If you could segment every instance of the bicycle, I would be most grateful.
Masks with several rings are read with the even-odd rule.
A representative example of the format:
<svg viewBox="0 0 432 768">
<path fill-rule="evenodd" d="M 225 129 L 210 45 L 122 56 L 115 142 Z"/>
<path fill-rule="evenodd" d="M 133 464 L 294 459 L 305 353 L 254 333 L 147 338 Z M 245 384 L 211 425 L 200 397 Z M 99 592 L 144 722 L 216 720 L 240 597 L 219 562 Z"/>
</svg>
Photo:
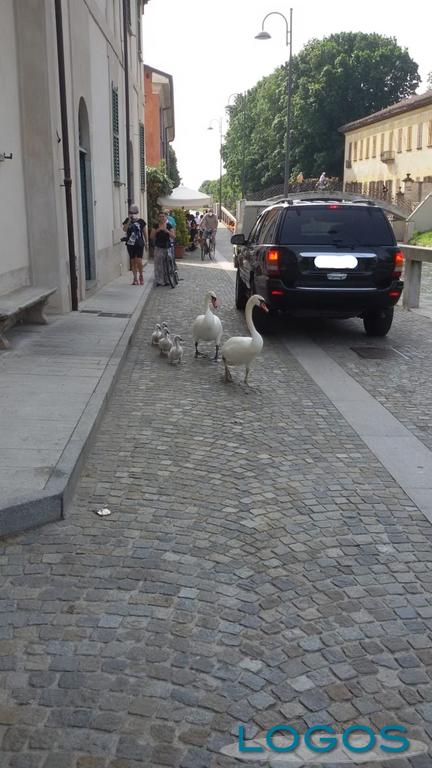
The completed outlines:
<svg viewBox="0 0 432 768">
<path fill-rule="evenodd" d="M 206 255 L 209 255 L 209 260 L 214 260 L 215 256 L 215 240 L 213 234 L 211 230 L 207 230 L 202 233 L 201 242 L 201 260 L 204 261 Z"/>
<path fill-rule="evenodd" d="M 167 271 L 169 283 L 171 288 L 175 288 L 179 282 L 179 278 L 177 266 L 175 256 L 174 247 L 170 247 L 167 252 Z"/>
</svg>

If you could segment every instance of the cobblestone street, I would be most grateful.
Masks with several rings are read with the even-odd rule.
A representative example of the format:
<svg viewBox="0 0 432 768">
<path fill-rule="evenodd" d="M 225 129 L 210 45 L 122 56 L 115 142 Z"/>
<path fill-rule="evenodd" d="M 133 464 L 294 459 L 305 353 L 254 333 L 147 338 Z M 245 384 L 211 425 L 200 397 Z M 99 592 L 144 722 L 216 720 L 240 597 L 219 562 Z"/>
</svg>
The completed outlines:
<svg viewBox="0 0 432 768">
<path fill-rule="evenodd" d="M 410 738 L 432 743 L 432 526 L 283 344 L 290 331 L 265 339 L 264 351 L 251 371 L 249 389 L 241 383 L 243 371 L 233 370 L 234 385 L 223 384 L 223 369 L 208 358 L 194 359 L 190 328 L 208 288 L 217 292 L 225 337 L 244 332 L 244 316 L 234 308 L 233 278 L 223 263 L 203 264 L 196 255 L 179 264 L 181 281 L 177 289 L 154 289 L 81 478 L 72 508 L 64 521 L 1 542 L 0 711 L 1 768 L 232 768 L 253 763 L 221 754 L 222 746 L 236 742 L 238 723 L 244 723 L 250 738 L 281 722 L 303 731 L 315 724 L 331 724 L 339 731 L 354 723 L 368 724 L 376 731 L 392 722 L 407 726 Z M 375 340 L 369 345 L 397 348 L 396 362 L 359 359 L 350 346 L 367 343 L 359 321 L 311 328 L 312 338 L 431 449 L 431 321 L 400 312 L 388 338 Z M 155 322 L 164 321 L 186 341 L 183 365 L 172 368 L 149 343 Z M 432 767 L 432 755 L 379 763 L 390 768 Z M 94 512 L 105 505 L 113 514 L 99 519 Z"/>
</svg>

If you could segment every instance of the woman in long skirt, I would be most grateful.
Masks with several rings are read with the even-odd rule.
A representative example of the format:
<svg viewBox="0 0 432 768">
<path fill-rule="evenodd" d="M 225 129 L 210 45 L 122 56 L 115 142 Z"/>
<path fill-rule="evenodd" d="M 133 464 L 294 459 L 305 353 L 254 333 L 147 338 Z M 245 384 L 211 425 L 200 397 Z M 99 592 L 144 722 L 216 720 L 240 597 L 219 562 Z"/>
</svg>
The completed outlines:
<svg viewBox="0 0 432 768">
<path fill-rule="evenodd" d="M 167 268 L 168 252 L 171 242 L 169 233 L 166 227 L 166 218 L 164 214 L 160 214 L 158 223 L 151 234 L 154 239 L 154 267 L 155 285 L 169 285 Z"/>
</svg>

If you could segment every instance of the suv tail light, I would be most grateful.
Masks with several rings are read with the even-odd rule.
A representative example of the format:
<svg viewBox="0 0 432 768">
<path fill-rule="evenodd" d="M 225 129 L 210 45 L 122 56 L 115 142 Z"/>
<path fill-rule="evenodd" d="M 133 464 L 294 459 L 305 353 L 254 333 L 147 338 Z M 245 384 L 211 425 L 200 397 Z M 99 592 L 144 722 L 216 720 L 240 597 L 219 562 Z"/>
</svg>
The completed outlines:
<svg viewBox="0 0 432 768">
<path fill-rule="evenodd" d="M 265 257 L 265 266 L 267 274 L 274 276 L 280 274 L 280 251 L 273 249 L 271 249 L 266 252 Z"/>
<path fill-rule="evenodd" d="M 394 266 L 393 270 L 392 277 L 396 279 L 400 279 L 404 263 L 404 255 L 402 251 L 397 251 L 394 255 Z"/>
</svg>

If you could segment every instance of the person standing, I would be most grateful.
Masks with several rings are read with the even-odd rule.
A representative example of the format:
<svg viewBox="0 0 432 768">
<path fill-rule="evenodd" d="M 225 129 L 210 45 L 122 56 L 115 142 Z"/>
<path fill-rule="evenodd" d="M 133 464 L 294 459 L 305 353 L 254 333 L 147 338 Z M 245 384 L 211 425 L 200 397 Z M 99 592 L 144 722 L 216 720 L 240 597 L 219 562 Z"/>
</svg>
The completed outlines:
<svg viewBox="0 0 432 768">
<path fill-rule="evenodd" d="M 139 209 L 137 205 L 132 204 L 129 209 L 129 214 L 122 224 L 123 230 L 126 234 L 125 240 L 130 260 L 130 268 L 133 274 L 133 285 L 144 285 L 143 272 L 143 257 L 144 247 L 148 249 L 148 240 L 146 230 L 147 226 L 145 221 L 139 217 Z"/>
<path fill-rule="evenodd" d="M 168 250 L 171 245 L 171 239 L 169 231 L 167 229 L 167 220 L 165 215 L 161 213 L 158 218 L 158 222 L 154 227 L 151 234 L 154 241 L 154 273 L 156 286 L 161 286 L 168 285 L 168 272 L 167 268 L 168 254 Z"/>
</svg>

